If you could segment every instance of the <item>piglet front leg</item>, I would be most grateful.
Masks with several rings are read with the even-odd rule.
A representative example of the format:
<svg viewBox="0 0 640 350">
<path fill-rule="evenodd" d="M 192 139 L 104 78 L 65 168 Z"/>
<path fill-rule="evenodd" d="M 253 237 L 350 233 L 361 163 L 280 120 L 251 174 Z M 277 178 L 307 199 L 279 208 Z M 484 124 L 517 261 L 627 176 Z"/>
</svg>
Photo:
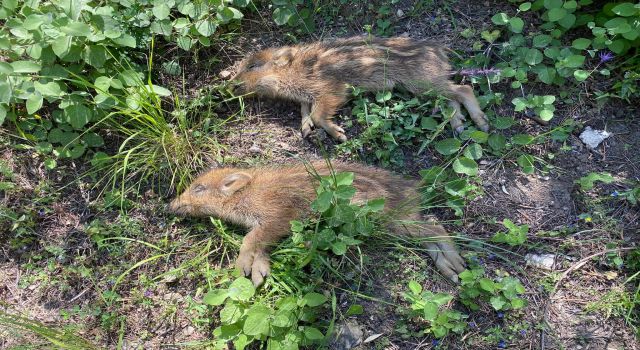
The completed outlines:
<svg viewBox="0 0 640 350">
<path fill-rule="evenodd" d="M 250 231 L 243 240 L 238 257 L 236 261 L 236 265 L 245 276 L 251 276 L 252 283 L 256 286 L 258 286 L 264 283 L 264 278 L 270 274 L 270 262 L 268 252 L 263 244 L 259 244 L 259 239 L 264 236 L 264 231 L 258 227 Z"/>
</svg>

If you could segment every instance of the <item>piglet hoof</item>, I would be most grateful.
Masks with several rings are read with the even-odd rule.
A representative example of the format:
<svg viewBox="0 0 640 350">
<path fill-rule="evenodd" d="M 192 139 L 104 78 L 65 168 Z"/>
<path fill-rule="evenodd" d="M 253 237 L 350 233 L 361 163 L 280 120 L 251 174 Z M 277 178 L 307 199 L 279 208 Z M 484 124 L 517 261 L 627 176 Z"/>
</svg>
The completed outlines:
<svg viewBox="0 0 640 350">
<path fill-rule="evenodd" d="M 347 141 L 347 137 L 345 133 L 344 129 L 334 124 L 330 125 L 326 128 L 327 133 L 333 137 L 336 140 L 342 143 Z"/>
<path fill-rule="evenodd" d="M 439 242 L 428 245 L 429 254 L 435 262 L 436 266 L 440 272 L 454 283 L 459 283 L 458 274 L 465 270 L 464 261 L 455 247 L 451 244 L 444 242 Z"/>
<path fill-rule="evenodd" d="M 464 126 L 463 125 L 456 127 L 454 130 L 454 135 L 458 136 L 459 135 L 463 132 L 464 132 Z"/>
<path fill-rule="evenodd" d="M 310 118 L 306 118 L 302 121 L 301 130 L 302 136 L 303 138 L 307 138 L 311 132 L 311 131 L 314 126 L 314 125 L 311 119 Z"/>
<path fill-rule="evenodd" d="M 259 254 L 254 258 L 251 270 L 251 278 L 254 286 L 258 287 L 264 283 L 264 278 L 269 275 L 270 271 L 270 264 L 269 260 L 267 256 L 263 254 Z"/>
<path fill-rule="evenodd" d="M 245 252 L 240 252 L 240 253 L 236 261 L 236 267 L 245 275 L 243 276 L 247 276 L 251 275 L 252 271 L 252 266 L 254 262 L 254 260 L 253 253 Z"/>
</svg>

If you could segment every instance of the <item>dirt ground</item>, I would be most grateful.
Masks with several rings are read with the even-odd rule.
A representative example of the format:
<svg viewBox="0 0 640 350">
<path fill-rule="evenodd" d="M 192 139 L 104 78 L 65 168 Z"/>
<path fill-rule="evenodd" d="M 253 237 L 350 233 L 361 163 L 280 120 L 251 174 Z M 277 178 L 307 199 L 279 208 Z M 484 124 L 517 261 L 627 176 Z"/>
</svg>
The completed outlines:
<svg viewBox="0 0 640 350">
<path fill-rule="evenodd" d="M 398 310 L 408 278 L 423 274 L 425 289 L 454 292 L 456 288 L 435 273 L 431 260 L 404 257 L 391 250 L 369 252 L 371 263 L 364 272 L 371 280 L 366 294 L 391 304 L 360 300 L 365 314 L 349 318 L 363 333 L 363 338 L 382 333 L 377 340 L 361 345 L 358 349 L 496 349 L 499 339 L 492 336 L 497 326 L 507 335 L 506 349 L 570 349 L 619 350 L 640 349 L 634 331 L 616 312 L 596 307 L 610 292 L 625 288 L 625 275 L 602 260 L 608 242 L 623 242 L 624 247 L 636 246 L 640 240 L 640 210 L 627 204 L 594 203 L 595 199 L 577 189 L 574 181 L 591 172 L 609 171 L 616 179 L 640 180 L 640 104 L 611 101 L 599 106 L 586 91 L 570 104 L 559 104 L 552 126 L 542 126 L 514 111 L 508 101 L 499 107 L 499 115 L 512 117 L 519 123 L 506 132 L 539 134 L 569 118 L 581 125 L 613 133 L 596 151 L 588 149 L 578 137 L 581 129 L 575 130 L 565 144 L 548 142 L 530 147 L 531 153 L 545 159 L 547 166 L 531 175 L 523 174 L 513 160 L 489 158 L 479 163 L 483 194 L 467 207 L 463 218 L 455 218 L 450 211 L 435 212 L 449 230 L 474 240 L 487 241 L 501 226 L 503 217 L 530 226 L 529 244 L 496 259 L 480 254 L 491 277 L 499 270 L 519 278 L 526 287 L 527 308 L 502 316 L 488 310 L 472 313 L 469 323 L 473 325 L 464 336 L 450 336 L 438 346 L 427 337 L 404 336 Z M 234 258 L 211 233 L 215 229 L 210 221 L 186 221 L 175 219 L 161 210 L 168 199 L 151 193 L 140 196 L 140 204 L 124 218 L 114 210 L 102 208 L 92 200 L 96 193 L 79 182 L 63 187 L 82 172 L 81 165 L 71 161 L 52 172 L 46 172 L 41 161 L 20 150 L 11 149 L 3 141 L 1 158 L 13 169 L 18 185 L 26 190 L 18 196 L 0 196 L 3 204 L 28 207 L 33 201 L 48 203 L 50 208 L 39 216 L 34 229 L 38 238 L 19 249 L 11 248 L 8 232 L 0 233 L 0 309 L 16 311 L 47 324 L 66 325 L 87 339 L 108 349 L 122 343 L 125 349 L 173 349 L 191 345 L 199 349 L 210 338 L 212 314 L 199 303 L 206 289 L 198 278 L 198 273 L 215 273 L 216 268 L 227 265 Z M 294 103 L 249 99 L 243 116 L 227 124 L 228 131 L 219 142 L 227 146 L 222 155 L 233 164 L 247 165 L 288 162 L 293 158 L 318 159 L 323 155 L 315 142 L 319 142 L 335 157 L 335 143 L 319 130 L 307 141 L 299 134 L 299 109 Z M 508 2 L 461 1 L 452 6 L 450 13 L 439 7 L 422 17 L 396 18 L 396 34 L 420 38 L 436 38 L 463 54 L 472 46 L 457 34 L 463 28 L 488 29 L 491 15 Z M 250 25 L 230 46 L 200 54 L 204 58 L 196 64 L 185 64 L 188 95 L 217 80 L 217 72 L 252 50 L 284 43 L 281 29 L 258 21 L 257 16 L 246 19 Z M 174 241 L 174 254 L 142 265 L 117 282 L 124 268 L 118 265 L 122 261 L 138 262 L 158 253 L 146 246 L 108 248 L 119 253 L 117 258 L 99 251 L 87 233 L 90 222 L 102 222 L 101 230 L 135 232 L 131 237 L 149 242 Z M 360 33 L 362 25 L 339 19 L 314 35 L 323 38 Z M 407 167 L 396 170 L 416 176 L 418 171 L 438 159 L 431 149 L 419 156 L 405 151 Z M 207 266 L 192 266 L 175 275 L 159 276 L 191 260 L 208 243 L 212 246 Z M 525 254 L 552 254 L 557 257 L 553 272 L 526 265 Z M 8 348 L 27 341 L 40 342 L 0 328 L 0 348 Z M 119 299 L 97 309 L 96 301 L 110 301 L 107 291 L 119 282 Z M 598 220 L 586 222 L 578 217 L 585 212 L 596 217 L 598 208 L 610 209 Z M 339 308 L 348 308 L 354 297 L 347 293 L 339 296 Z M 513 91 L 507 86 L 496 86 L 510 102 Z M 598 188 L 601 194 L 617 190 L 614 184 Z M 394 10 L 407 10 L 411 2 L 401 1 Z M 43 188 L 46 181 L 58 190 Z M 544 158 L 549 152 L 558 155 L 553 159 Z M 533 92 L 549 87 L 535 86 Z M 349 105 L 340 114 L 348 115 Z M 346 130 L 351 137 L 356 130 Z"/>
</svg>

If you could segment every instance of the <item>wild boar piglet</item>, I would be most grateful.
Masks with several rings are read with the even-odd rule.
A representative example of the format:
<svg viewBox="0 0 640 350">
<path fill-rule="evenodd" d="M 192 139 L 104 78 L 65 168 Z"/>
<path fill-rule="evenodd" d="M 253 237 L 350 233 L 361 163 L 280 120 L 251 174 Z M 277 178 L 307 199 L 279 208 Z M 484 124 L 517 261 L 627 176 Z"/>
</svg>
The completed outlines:
<svg viewBox="0 0 640 350">
<path fill-rule="evenodd" d="M 249 228 L 250 232 L 244 237 L 236 264 L 258 286 L 270 272 L 269 249 L 290 232 L 290 221 L 309 214 L 310 203 L 316 198 L 315 188 L 317 184 L 304 165 L 290 165 L 277 167 L 235 168 L 220 168 L 211 170 L 198 177 L 187 190 L 170 203 L 169 208 L 173 213 L 196 216 L 213 216 Z M 442 226 L 426 220 L 420 213 L 420 195 L 417 190 L 418 182 L 396 175 L 384 170 L 352 163 L 333 163 L 333 169 L 338 172 L 353 172 L 355 176 L 354 185 L 356 192 L 353 201 L 358 203 L 377 198 L 385 198 L 385 210 L 394 218 L 389 228 L 396 233 L 411 236 L 432 237 L 433 241 L 425 245 L 439 270 L 451 280 L 457 281 L 457 274 L 464 269 L 464 263 L 450 237 Z M 330 175 L 330 170 L 325 162 L 319 161 L 311 164 L 320 175 Z"/>
<path fill-rule="evenodd" d="M 236 73 L 231 78 L 237 85 L 236 89 L 241 93 L 254 93 L 262 96 L 292 100 L 300 103 L 302 119 L 301 126 L 302 134 L 305 138 L 314 126 L 324 128 L 331 136 L 340 141 L 347 140 L 344 130 L 332 121 L 334 114 L 350 97 L 349 85 L 372 91 L 388 90 L 399 84 L 416 95 L 433 89 L 447 97 L 454 113 L 450 123 L 456 133 L 464 130 L 463 122 L 465 118 L 461 112 L 461 104 L 465 106 L 471 118 L 481 130 L 488 131 L 489 125 L 470 86 L 456 84 L 451 80 L 452 72 L 444 48 L 430 42 L 401 37 L 392 38 L 352 37 L 300 45 L 270 48 L 251 54 L 237 65 Z"/>
</svg>

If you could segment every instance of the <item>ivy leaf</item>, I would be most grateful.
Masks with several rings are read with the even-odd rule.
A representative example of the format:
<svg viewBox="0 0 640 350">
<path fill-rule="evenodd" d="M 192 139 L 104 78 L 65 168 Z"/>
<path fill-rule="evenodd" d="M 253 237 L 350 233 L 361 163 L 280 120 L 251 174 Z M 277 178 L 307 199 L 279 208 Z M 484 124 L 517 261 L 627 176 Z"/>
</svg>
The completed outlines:
<svg viewBox="0 0 640 350">
<path fill-rule="evenodd" d="M 573 73 L 574 76 L 577 81 L 581 82 L 585 80 L 589 77 L 590 74 L 591 73 L 585 70 L 578 69 L 579 70 L 575 70 Z"/>
<path fill-rule="evenodd" d="M 637 6 L 632 3 L 622 3 L 615 6 L 610 10 L 617 15 L 624 17 L 629 17 L 634 15 L 639 12 L 640 12 L 640 8 L 636 7 Z"/>
</svg>

